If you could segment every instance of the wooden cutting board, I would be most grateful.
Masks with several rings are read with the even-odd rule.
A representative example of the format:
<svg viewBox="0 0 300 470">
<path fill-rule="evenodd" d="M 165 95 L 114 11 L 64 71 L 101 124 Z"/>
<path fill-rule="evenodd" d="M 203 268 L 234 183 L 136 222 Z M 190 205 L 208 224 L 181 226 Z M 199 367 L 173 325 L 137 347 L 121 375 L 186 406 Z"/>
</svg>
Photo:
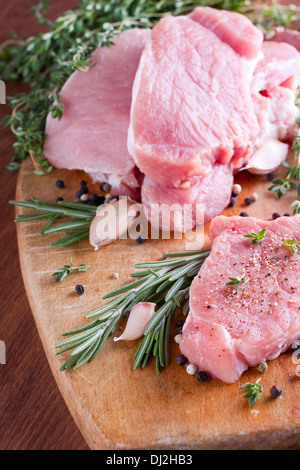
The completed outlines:
<svg viewBox="0 0 300 470">
<path fill-rule="evenodd" d="M 300 447 L 300 379 L 294 375 L 295 368 L 289 351 L 270 363 L 266 374 L 261 374 L 254 368 L 245 373 L 237 384 L 227 385 L 215 380 L 201 384 L 174 361 L 179 351 L 177 344 L 171 340 L 171 363 L 160 375 L 156 373 L 154 360 L 143 370 L 133 370 L 133 355 L 139 342 L 113 342 L 111 336 L 95 360 L 76 371 L 59 372 L 59 368 L 67 357 L 55 356 L 53 345 L 60 340 L 60 333 L 86 323 L 85 315 L 102 304 L 102 294 L 126 282 L 135 262 L 160 259 L 162 251 L 181 251 L 186 248 L 185 240 L 149 240 L 141 245 L 130 239 L 117 242 L 94 252 L 87 240 L 65 248 L 50 247 L 49 244 L 57 238 L 56 234 L 40 236 L 43 221 L 17 224 L 19 252 L 23 278 L 34 318 L 51 368 L 59 388 L 72 415 L 91 449 L 283 449 Z M 60 195 L 66 200 L 73 200 L 81 179 L 89 180 L 83 172 L 56 170 L 42 178 L 33 174 L 31 162 L 28 158 L 23 164 L 18 181 L 16 199 L 20 200 L 34 196 L 40 199 L 55 200 Z M 295 198 L 295 193 L 288 194 L 281 200 L 266 190 L 270 185 L 265 176 L 259 177 L 242 171 L 235 180 L 244 187 L 235 207 L 226 209 L 224 214 L 229 216 L 245 211 L 256 217 L 270 219 L 273 212 L 285 213 L 291 212 L 290 205 Z M 265 391 L 260 399 L 251 409 L 238 388 L 242 383 L 256 381 L 260 377 Z M 56 284 L 51 273 L 69 262 L 71 256 L 75 265 L 85 263 L 92 266 L 86 273 L 72 274 L 62 282 Z M 276 400 L 271 398 L 269 391 L 275 383 L 283 389 L 283 395 Z M 260 198 L 248 208 L 243 199 L 255 191 Z M 85 288 L 85 294 L 78 297 L 73 287 L 80 282 Z M 65 180 L 65 188 L 60 191 L 54 184 L 58 178 Z M 30 213 L 27 209 L 17 208 L 17 214 Z M 97 191 L 97 186 L 89 185 L 91 193 Z M 122 331 L 123 324 L 116 329 L 116 336 Z M 114 272 L 119 273 L 119 279 L 112 278 Z M 176 336 L 174 324 L 170 336 Z"/>
</svg>

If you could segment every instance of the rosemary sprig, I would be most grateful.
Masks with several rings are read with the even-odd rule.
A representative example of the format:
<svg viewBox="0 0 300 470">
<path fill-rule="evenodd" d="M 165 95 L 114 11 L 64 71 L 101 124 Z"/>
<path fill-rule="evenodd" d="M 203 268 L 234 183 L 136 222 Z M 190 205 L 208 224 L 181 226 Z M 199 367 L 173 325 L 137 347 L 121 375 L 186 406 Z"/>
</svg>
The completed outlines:
<svg viewBox="0 0 300 470">
<path fill-rule="evenodd" d="M 261 243 L 262 240 L 263 242 L 267 229 L 268 228 L 265 228 L 260 231 L 256 233 L 252 232 L 252 233 L 245 234 L 244 237 L 249 238 L 251 238 L 250 244 L 257 244 Z"/>
<path fill-rule="evenodd" d="M 25 222 L 42 219 L 47 219 L 47 222 L 41 231 L 41 235 L 46 234 L 64 232 L 66 236 L 62 237 L 51 243 L 51 246 L 61 245 L 63 247 L 67 246 L 77 241 L 88 239 L 90 225 L 93 219 L 96 214 L 97 208 L 96 206 L 87 205 L 75 202 L 64 201 L 52 202 L 32 198 L 21 201 L 9 201 L 10 204 L 36 210 L 41 214 L 18 215 L 14 222 Z M 52 223 L 63 217 L 68 217 L 69 221 L 55 225 Z"/>
<path fill-rule="evenodd" d="M 70 265 L 66 265 L 62 268 L 57 269 L 52 275 L 56 277 L 55 281 L 57 282 L 62 281 L 69 275 L 70 275 L 72 271 L 86 272 L 90 266 L 82 263 L 78 266 L 77 267 L 73 266 L 72 258 L 70 258 Z"/>
<path fill-rule="evenodd" d="M 45 137 L 44 133 L 46 118 L 50 111 L 54 117 L 60 118 L 64 110 L 59 98 L 59 93 L 63 84 L 74 70 L 86 70 L 91 66 L 90 55 L 97 46 L 111 46 L 115 35 L 130 27 L 152 27 L 161 17 L 170 12 L 176 15 L 186 14 L 200 5 L 236 11 L 246 15 L 265 32 L 279 25 L 285 26 L 296 17 L 297 7 L 282 6 L 273 1 L 271 6 L 265 1 L 259 2 L 244 0 L 166 0 L 155 1 L 141 0 L 114 0 L 108 1 L 82 0 L 73 10 L 65 12 L 53 21 L 45 17 L 49 0 L 40 0 L 34 11 L 38 22 L 47 27 L 48 31 L 26 38 L 14 34 L 0 46 L 0 78 L 5 81 L 22 80 L 31 87 L 31 91 L 9 99 L 13 113 L 4 119 L 4 124 L 10 127 L 16 137 L 15 154 L 7 167 L 13 171 L 18 170 L 20 163 L 28 154 L 32 157 L 37 175 L 51 171 L 52 167 L 44 157 L 43 148 Z"/>
<path fill-rule="evenodd" d="M 253 406 L 260 397 L 260 395 L 263 391 L 263 387 L 259 384 L 260 378 L 255 382 L 253 384 L 251 383 L 246 383 L 239 387 L 240 390 L 249 390 L 242 397 L 248 399 L 249 405 L 250 407 Z"/>
<path fill-rule="evenodd" d="M 187 307 L 189 296 L 189 289 L 194 276 L 199 270 L 204 261 L 209 254 L 211 250 L 203 250 L 195 252 L 163 254 L 164 259 L 160 261 L 141 263 L 136 264 L 135 269 L 142 270 L 130 274 L 135 280 L 104 295 L 102 299 L 111 299 L 103 306 L 88 314 L 86 318 L 93 318 L 91 322 L 82 327 L 62 334 L 66 338 L 55 345 L 59 354 L 71 350 L 71 356 L 60 370 L 64 370 L 70 367 L 77 369 L 97 355 L 109 335 L 115 328 L 117 322 L 139 302 L 154 302 L 157 306 L 156 312 L 147 325 L 144 332 L 144 337 L 140 342 L 134 356 L 134 368 L 146 365 L 151 356 L 156 357 L 156 368 L 159 373 L 169 362 L 169 334 L 170 324 L 180 306 L 184 304 L 184 312 L 187 313 Z"/>
</svg>

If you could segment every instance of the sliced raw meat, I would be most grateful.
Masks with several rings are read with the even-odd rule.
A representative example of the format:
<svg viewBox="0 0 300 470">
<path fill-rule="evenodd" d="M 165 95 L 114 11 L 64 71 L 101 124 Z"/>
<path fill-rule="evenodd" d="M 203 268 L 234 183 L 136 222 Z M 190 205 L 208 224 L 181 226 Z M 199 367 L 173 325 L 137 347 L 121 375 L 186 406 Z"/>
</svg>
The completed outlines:
<svg viewBox="0 0 300 470">
<path fill-rule="evenodd" d="M 280 42 L 285 42 L 290 44 L 295 47 L 299 52 L 300 50 L 300 31 L 298 31 L 290 29 L 286 29 L 282 27 L 277 27 L 275 35 L 275 39 Z"/>
<path fill-rule="evenodd" d="M 206 260 L 192 283 L 190 294 L 190 311 L 184 327 L 180 348 L 189 361 L 212 376 L 228 383 L 235 382 L 248 367 L 255 366 L 262 361 L 273 359 L 286 350 L 294 340 L 300 338 L 300 253 L 293 255 L 290 250 L 281 246 L 285 240 L 294 238 L 300 241 L 300 215 L 292 217 L 284 217 L 268 222 L 253 218 L 229 217 L 219 216 L 212 221 L 209 234 L 213 242 L 210 256 Z M 257 244 L 250 244 L 250 240 L 243 235 L 261 230 L 267 228 L 264 240 Z M 245 276 L 245 283 L 241 281 L 236 292 L 235 286 L 228 286 L 229 278 Z"/>
<path fill-rule="evenodd" d="M 259 53 L 260 53 L 263 40 L 263 34 L 259 29 L 254 27 L 251 21 L 245 16 L 237 13 L 224 10 L 219 10 L 209 7 L 196 7 L 189 16 L 190 18 L 199 23 L 216 34 L 222 41 L 226 43 L 237 53 L 250 59 L 256 58 Z"/>
<path fill-rule="evenodd" d="M 281 85 L 285 82 L 290 79 L 291 84 L 296 88 L 299 83 L 300 77 L 300 54 L 294 47 L 286 43 L 278 43 L 270 41 L 271 42 L 264 42 L 262 47 L 263 57 L 258 63 L 255 69 L 252 84 L 252 88 L 253 92 L 267 91 Z"/>
<path fill-rule="evenodd" d="M 220 213 L 228 206 L 232 192 L 233 178 L 231 165 L 215 165 L 211 173 L 203 179 L 199 178 L 198 182 L 187 189 L 162 187 L 158 184 L 153 182 L 146 177 L 142 187 L 142 201 L 143 205 L 147 210 L 151 224 L 157 228 L 168 231 L 169 228 L 179 232 L 185 232 L 193 228 L 197 222 L 207 222 Z M 175 211 L 176 207 L 173 205 L 177 205 L 177 211 L 178 217 L 173 219 L 172 215 Z M 170 219 L 171 225 L 168 224 Z"/>
<path fill-rule="evenodd" d="M 134 198 L 138 198 L 138 183 L 135 172 L 135 164 L 127 149 L 127 132 L 129 126 L 132 86 L 142 50 L 149 32 L 149 30 L 131 29 L 114 38 L 114 45 L 110 47 L 100 47 L 93 53 L 93 60 L 97 63 L 86 72 L 74 72 L 65 84 L 60 94 L 61 100 L 65 107 L 62 120 L 54 119 L 49 115 L 47 120 L 46 131 L 47 137 L 45 145 L 45 155 L 56 168 L 81 169 L 87 172 L 97 181 L 108 181 L 112 186 L 112 191 L 117 194 L 128 195 Z"/>
<path fill-rule="evenodd" d="M 189 183 L 194 184 L 198 178 L 207 176 L 215 163 L 227 164 L 232 161 L 234 166 L 240 167 L 252 152 L 252 144 L 259 132 L 258 122 L 254 111 L 250 91 L 250 82 L 252 77 L 253 63 L 235 52 L 231 47 L 211 31 L 190 18 L 166 16 L 154 27 L 142 55 L 134 83 L 128 143 L 129 150 L 141 171 L 153 181 L 167 187 L 186 188 Z"/>
<path fill-rule="evenodd" d="M 269 89 L 267 96 L 260 94 L 253 95 L 253 101 L 258 121 L 260 125 L 260 133 L 255 142 L 257 148 L 264 144 L 267 140 L 272 139 L 283 140 L 283 141 L 292 139 L 296 131 L 297 127 L 296 121 L 299 113 L 299 110 L 295 103 L 296 97 L 295 92 L 289 88 L 279 86 L 270 90 Z"/>
</svg>

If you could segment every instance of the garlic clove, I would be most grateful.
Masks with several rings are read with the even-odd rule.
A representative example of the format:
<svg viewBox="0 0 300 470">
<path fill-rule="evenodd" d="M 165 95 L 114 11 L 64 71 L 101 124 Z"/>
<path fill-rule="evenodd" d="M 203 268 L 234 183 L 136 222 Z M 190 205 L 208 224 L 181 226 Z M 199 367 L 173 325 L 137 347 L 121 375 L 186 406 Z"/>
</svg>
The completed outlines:
<svg viewBox="0 0 300 470">
<path fill-rule="evenodd" d="M 129 341 L 137 339 L 143 336 L 146 325 L 154 314 L 156 305 L 155 303 L 146 302 L 142 302 L 136 304 L 132 309 L 126 325 L 125 329 L 123 333 L 120 337 L 115 337 L 114 341 L 124 340 Z"/>
<path fill-rule="evenodd" d="M 129 198 L 124 197 L 113 203 L 101 207 L 91 223 L 89 235 L 90 244 L 97 250 L 101 247 L 109 244 L 120 238 L 124 237 L 127 233 L 127 231 L 134 219 L 138 216 L 141 209 L 139 204 L 136 203 Z"/>
<path fill-rule="evenodd" d="M 242 170 L 248 170 L 251 174 L 262 175 L 267 174 L 275 170 L 286 158 L 288 154 L 289 148 L 288 144 L 279 141 L 275 139 L 270 139 L 255 151 L 248 162 L 246 167 L 242 168 Z"/>
</svg>

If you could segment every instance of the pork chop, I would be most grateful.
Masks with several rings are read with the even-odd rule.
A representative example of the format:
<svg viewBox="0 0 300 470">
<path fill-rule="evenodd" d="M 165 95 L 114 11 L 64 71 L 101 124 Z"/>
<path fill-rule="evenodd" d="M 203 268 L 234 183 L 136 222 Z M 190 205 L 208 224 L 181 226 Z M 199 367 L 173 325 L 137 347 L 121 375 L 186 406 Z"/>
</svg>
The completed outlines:
<svg viewBox="0 0 300 470">
<path fill-rule="evenodd" d="M 216 164 L 208 176 L 204 178 L 199 178 L 198 182 L 186 189 L 163 187 L 146 177 L 144 180 L 141 193 L 143 206 L 147 209 L 149 216 L 149 220 L 156 229 L 168 230 L 169 217 L 172 223 L 172 214 L 171 210 L 173 205 L 177 205 L 179 217 L 177 225 L 170 225 L 171 231 L 185 232 L 195 227 L 196 223 L 205 223 L 221 213 L 228 206 L 232 192 L 233 181 L 233 177 L 231 165 L 224 165 Z M 181 221 L 181 213 L 184 220 Z M 163 207 L 164 211 L 159 213 Z"/>
<path fill-rule="evenodd" d="M 260 362 L 276 358 L 281 353 L 288 349 L 292 342 L 300 337 L 300 253 L 292 254 L 290 250 L 280 245 L 287 239 L 300 240 L 300 214 L 293 217 L 283 217 L 273 221 L 265 221 L 251 218 L 217 216 L 211 223 L 209 234 L 212 241 L 211 253 L 202 266 L 198 274 L 193 281 L 190 292 L 190 310 L 184 327 L 180 348 L 189 361 L 208 374 L 227 383 L 234 383 L 248 367 L 256 366 Z M 264 239 L 258 244 L 250 244 L 251 239 L 243 237 L 250 232 L 256 233 L 264 228 L 267 229 Z M 228 285 L 229 277 L 243 277 L 245 282 L 241 281 L 238 286 Z"/>
<path fill-rule="evenodd" d="M 194 184 L 198 178 L 207 176 L 215 163 L 227 164 L 231 162 L 239 168 L 252 152 L 253 142 L 258 134 L 259 129 L 250 93 L 250 86 L 253 69 L 253 62 L 235 52 L 228 43 L 222 41 L 214 32 L 188 17 L 177 17 L 167 16 L 159 21 L 152 30 L 142 55 L 134 83 L 130 125 L 128 139 L 128 149 L 140 170 L 153 181 L 167 187 L 187 187 L 187 183 Z"/>
<path fill-rule="evenodd" d="M 79 169 L 84 170 L 97 181 L 108 181 L 112 186 L 112 192 L 116 194 L 127 195 L 135 199 L 139 198 L 138 191 L 139 185 L 135 172 L 135 164 L 127 149 L 127 132 L 129 126 L 132 86 L 142 50 L 149 34 L 149 30 L 139 29 L 131 29 L 114 38 L 114 45 L 107 47 L 100 47 L 93 53 L 92 60 L 97 63 L 86 72 L 76 72 L 71 75 L 61 90 L 60 97 L 65 108 L 61 120 L 55 119 L 49 114 L 47 119 L 46 130 L 45 154 L 48 159 L 56 168 Z"/>
</svg>

